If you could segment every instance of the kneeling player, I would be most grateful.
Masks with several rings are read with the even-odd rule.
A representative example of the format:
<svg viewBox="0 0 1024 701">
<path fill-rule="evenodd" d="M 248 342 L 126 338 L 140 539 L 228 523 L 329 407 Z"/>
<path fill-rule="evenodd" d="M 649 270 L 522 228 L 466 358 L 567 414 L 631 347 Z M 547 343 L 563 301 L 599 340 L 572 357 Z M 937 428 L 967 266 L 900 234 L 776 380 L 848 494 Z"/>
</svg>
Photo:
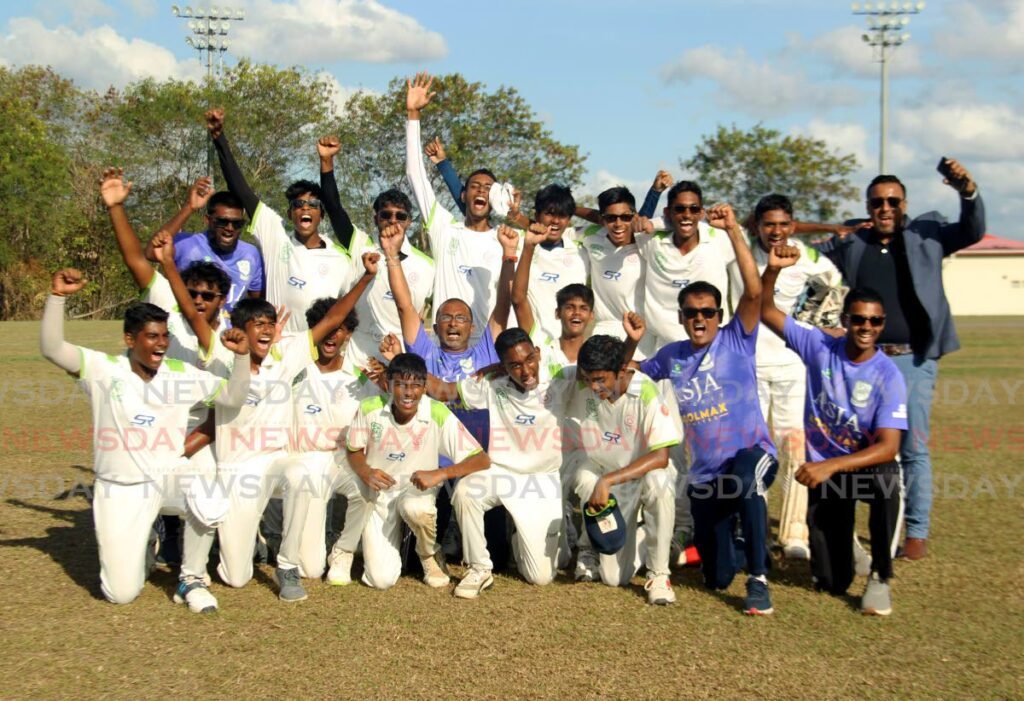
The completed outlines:
<svg viewBox="0 0 1024 701">
<path fill-rule="evenodd" d="M 403 521 L 409 526 L 417 540 L 417 553 L 423 566 L 425 583 L 433 587 L 445 587 L 449 581 L 436 539 L 437 513 L 435 502 L 439 488 L 445 481 L 488 469 L 490 461 L 477 442 L 449 409 L 439 402 L 423 398 L 427 380 L 426 364 L 420 356 L 404 352 L 393 359 L 385 372 L 391 397 L 374 397 L 363 401 L 348 432 L 347 445 L 349 467 L 370 491 L 369 500 L 373 502 L 362 536 L 365 585 L 385 590 L 396 583 L 401 571 L 400 542 Z M 359 507 L 357 495 L 349 498 L 347 521 Z M 448 458 L 454 464 L 437 469 L 440 455 Z"/>
<path fill-rule="evenodd" d="M 845 298 L 842 319 L 847 335 L 836 338 L 792 319 L 775 306 L 773 292 L 780 270 L 795 263 L 800 253 L 794 246 L 778 246 L 771 252 L 763 278 L 762 320 L 796 352 L 807 366 L 807 393 L 805 401 L 807 460 L 798 471 L 795 478 L 810 489 L 807 519 L 810 531 L 811 565 L 816 587 L 836 595 L 845 594 L 853 579 L 853 535 L 857 500 L 868 502 L 872 557 L 871 572 L 861 604 L 863 614 L 888 615 L 892 607 L 888 581 L 892 576 L 892 548 L 900 508 L 899 469 L 895 460 L 907 423 L 905 382 L 895 363 L 874 347 L 886 321 L 881 295 L 865 288 L 852 290 Z"/>
<path fill-rule="evenodd" d="M 644 512 L 646 586 L 649 603 L 662 605 L 676 602 L 669 579 L 669 560 L 674 521 L 675 469 L 668 463 L 668 447 L 680 444 L 680 429 L 672 420 L 672 414 L 659 397 L 658 389 L 652 381 L 638 371 L 625 369 L 625 343 L 613 337 L 600 334 L 587 340 L 580 350 L 577 367 L 580 378 L 590 389 L 585 392 L 586 412 L 579 427 L 585 459 L 572 478 L 572 487 L 582 503 L 597 511 L 607 505 L 611 488 L 626 522 L 627 536 L 625 546 L 615 555 L 595 555 L 585 537 L 581 537 L 576 573 L 576 581 L 593 581 L 596 569 L 604 583 L 613 586 L 627 586 L 637 569 L 637 523 L 641 505 Z"/>
</svg>

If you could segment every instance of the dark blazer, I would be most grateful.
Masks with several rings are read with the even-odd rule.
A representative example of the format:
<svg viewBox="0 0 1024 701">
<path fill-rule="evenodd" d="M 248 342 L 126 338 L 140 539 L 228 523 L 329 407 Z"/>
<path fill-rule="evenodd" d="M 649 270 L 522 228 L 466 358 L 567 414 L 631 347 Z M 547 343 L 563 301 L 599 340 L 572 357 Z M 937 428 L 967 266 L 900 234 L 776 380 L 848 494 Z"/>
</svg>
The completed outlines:
<svg viewBox="0 0 1024 701">
<path fill-rule="evenodd" d="M 925 351 L 926 358 L 936 359 L 960 347 L 942 281 L 942 262 L 944 257 L 980 241 L 985 231 L 984 205 L 978 191 L 973 199 L 961 199 L 961 214 L 958 222 L 950 223 L 938 212 L 929 212 L 909 221 L 905 218 L 902 233 L 914 289 L 928 316 L 930 335 Z M 873 229 L 861 229 L 842 239 L 834 237 L 815 247 L 830 259 L 843 274 L 852 289 L 859 285 L 859 265 L 865 249 L 874 235 Z"/>
</svg>

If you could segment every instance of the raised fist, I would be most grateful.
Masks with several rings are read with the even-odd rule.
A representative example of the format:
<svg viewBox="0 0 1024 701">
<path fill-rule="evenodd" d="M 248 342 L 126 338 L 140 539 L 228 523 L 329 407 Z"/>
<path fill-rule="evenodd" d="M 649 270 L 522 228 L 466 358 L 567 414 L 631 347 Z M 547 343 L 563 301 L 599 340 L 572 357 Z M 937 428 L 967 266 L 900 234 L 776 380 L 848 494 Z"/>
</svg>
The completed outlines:
<svg viewBox="0 0 1024 701">
<path fill-rule="evenodd" d="M 105 206 L 109 208 L 124 203 L 129 195 L 132 187 L 132 182 L 124 182 L 123 177 L 123 169 L 114 167 L 107 167 L 102 173 L 100 180 L 100 194 Z"/>
<path fill-rule="evenodd" d="M 58 271 L 53 275 L 51 283 L 51 294 L 59 296 L 66 296 L 75 293 L 84 287 L 88 282 L 81 271 L 73 268 L 66 268 Z"/>
</svg>

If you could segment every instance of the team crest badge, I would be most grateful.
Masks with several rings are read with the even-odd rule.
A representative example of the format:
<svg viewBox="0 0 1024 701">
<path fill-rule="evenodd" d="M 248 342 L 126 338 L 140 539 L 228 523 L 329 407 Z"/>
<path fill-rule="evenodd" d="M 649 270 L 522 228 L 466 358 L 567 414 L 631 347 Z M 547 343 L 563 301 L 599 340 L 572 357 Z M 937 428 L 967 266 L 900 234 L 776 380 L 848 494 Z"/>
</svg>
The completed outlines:
<svg viewBox="0 0 1024 701">
<path fill-rule="evenodd" d="M 714 361 L 713 356 L 710 352 L 706 352 L 701 362 L 698 367 L 698 371 L 710 371 L 714 366 Z"/>
<path fill-rule="evenodd" d="M 237 263 L 237 268 L 242 279 L 245 280 L 249 280 L 251 273 L 251 262 L 247 260 L 239 260 Z"/>
<path fill-rule="evenodd" d="M 383 427 L 380 423 L 376 422 L 371 422 L 370 428 L 372 437 L 377 441 L 380 441 L 383 431 Z"/>
<path fill-rule="evenodd" d="M 851 396 L 851 404 L 856 407 L 863 408 L 866 406 L 872 390 L 872 385 L 863 381 L 857 381 L 854 386 Z"/>
</svg>

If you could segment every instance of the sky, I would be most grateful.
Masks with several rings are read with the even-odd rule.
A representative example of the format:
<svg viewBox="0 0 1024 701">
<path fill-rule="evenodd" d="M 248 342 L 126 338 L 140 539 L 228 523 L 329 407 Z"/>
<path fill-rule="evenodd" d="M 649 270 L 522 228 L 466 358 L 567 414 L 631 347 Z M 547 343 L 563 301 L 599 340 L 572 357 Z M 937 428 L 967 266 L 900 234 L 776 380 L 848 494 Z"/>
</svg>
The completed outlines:
<svg viewBox="0 0 1024 701">
<path fill-rule="evenodd" d="M 862 39 L 866 23 L 844 0 L 648 0 L 631 4 L 601 0 L 538 0 L 471 2 L 447 0 L 218 0 L 199 0 L 190 6 L 244 8 L 246 20 L 230 25 L 228 65 L 241 57 L 282 66 L 299 65 L 334 77 L 341 98 L 358 89 L 382 93 L 390 79 L 424 70 L 434 73 L 458 72 L 491 88 L 514 85 L 560 142 L 577 144 L 588 157 L 584 192 L 592 194 L 612 185 L 627 184 L 641 200 L 658 168 L 685 177 L 679 160 L 691 157 L 698 142 L 721 124 L 748 128 L 758 123 L 785 133 L 823 139 L 834 149 L 855 155 L 861 167 L 852 177 L 859 190 L 878 172 L 879 65 Z M 888 168 L 906 182 L 910 214 L 936 210 L 953 219 L 958 213 L 956 197 L 934 170 L 940 156 L 956 157 L 971 170 L 985 198 L 989 233 L 1024 241 L 1024 0 L 929 1 L 905 28 L 912 37 L 890 59 L 890 114 Z M 186 42 L 186 22 L 173 16 L 170 2 L 151 0 L 50 0 L 43 2 L 0 2 L 0 65 L 47 64 L 84 87 L 102 90 L 146 77 L 199 78 L 205 70 Z M 865 207 L 860 199 L 843 205 L 858 216 Z"/>
</svg>

